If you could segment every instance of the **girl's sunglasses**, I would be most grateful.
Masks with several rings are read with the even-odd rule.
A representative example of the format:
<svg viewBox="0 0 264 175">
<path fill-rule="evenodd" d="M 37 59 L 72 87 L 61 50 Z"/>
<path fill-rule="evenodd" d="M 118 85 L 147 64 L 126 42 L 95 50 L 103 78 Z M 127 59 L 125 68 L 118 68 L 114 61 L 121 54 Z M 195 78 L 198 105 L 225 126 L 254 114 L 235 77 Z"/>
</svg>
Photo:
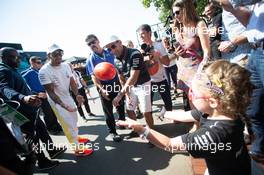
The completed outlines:
<svg viewBox="0 0 264 175">
<path fill-rule="evenodd" d="M 174 11 L 173 14 L 174 17 L 179 15 L 180 14 L 180 10 L 176 10 L 178 11 Z"/>
<path fill-rule="evenodd" d="M 207 99 L 211 97 L 205 96 L 200 96 L 194 93 L 192 89 L 193 88 L 189 88 L 188 96 L 190 100 L 201 99 Z"/>
</svg>

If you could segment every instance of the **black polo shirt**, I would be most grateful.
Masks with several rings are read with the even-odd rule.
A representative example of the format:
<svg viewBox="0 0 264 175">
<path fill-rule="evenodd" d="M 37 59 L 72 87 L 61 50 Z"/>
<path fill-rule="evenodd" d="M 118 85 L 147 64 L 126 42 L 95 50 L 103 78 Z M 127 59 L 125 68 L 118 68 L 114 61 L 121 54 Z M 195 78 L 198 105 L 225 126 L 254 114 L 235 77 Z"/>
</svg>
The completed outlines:
<svg viewBox="0 0 264 175">
<path fill-rule="evenodd" d="M 149 81 L 150 81 L 150 76 L 144 62 L 144 58 L 142 54 L 141 54 L 139 50 L 125 47 L 124 45 L 123 52 L 121 56 L 119 58 L 115 59 L 115 64 L 120 74 L 122 74 L 127 80 L 130 76 L 130 71 L 133 70 L 140 70 L 140 73 L 137 81 L 135 85 L 135 86 L 144 84 L 145 83 Z"/>
</svg>

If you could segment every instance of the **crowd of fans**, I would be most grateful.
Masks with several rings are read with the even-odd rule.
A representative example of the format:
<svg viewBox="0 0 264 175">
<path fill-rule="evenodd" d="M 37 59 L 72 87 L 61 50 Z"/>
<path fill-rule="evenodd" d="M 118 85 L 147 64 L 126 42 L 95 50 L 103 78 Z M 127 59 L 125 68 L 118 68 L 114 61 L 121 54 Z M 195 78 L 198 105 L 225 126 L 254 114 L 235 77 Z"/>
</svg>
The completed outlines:
<svg viewBox="0 0 264 175">
<path fill-rule="evenodd" d="M 170 152 L 184 151 L 188 152 L 194 157 L 205 158 L 209 175 L 228 174 L 243 174 L 247 175 L 251 173 L 250 158 L 257 162 L 264 163 L 264 96 L 264 28 L 262 24 L 264 20 L 264 2 L 259 0 L 252 1 L 248 0 L 241 1 L 235 0 L 213 0 L 208 2 L 201 17 L 196 11 L 192 0 L 175 0 L 172 6 L 172 14 L 173 18 L 172 35 L 166 36 L 161 40 L 153 40 L 151 26 L 147 24 L 140 25 L 138 31 L 142 44 L 139 49 L 134 48 L 132 41 L 123 41 L 115 35 L 110 35 L 107 42 L 101 44 L 96 35 L 90 34 L 84 39 L 91 52 L 86 61 L 86 73 L 91 79 L 99 94 L 109 134 L 114 142 L 119 142 L 124 139 L 118 134 L 117 129 L 132 129 L 129 137 L 141 137 L 148 140 L 150 147 L 156 146 Z M 65 152 L 66 147 L 55 147 L 49 134 L 57 134 L 63 132 L 70 144 L 74 145 L 73 151 L 76 156 L 90 156 L 94 150 L 85 146 L 90 140 L 78 135 L 77 119 L 79 114 L 85 120 L 90 116 L 94 116 L 88 102 L 89 89 L 80 72 L 74 70 L 71 64 L 62 61 L 64 50 L 54 43 L 48 49 L 48 55 L 47 62 L 43 65 L 40 58 L 33 56 L 29 61 L 31 67 L 21 73 L 17 71 L 20 61 L 20 54 L 13 48 L 5 47 L 0 50 L 0 96 L 1 100 L 0 139 L 1 150 L 0 165 L 7 170 L 19 174 L 32 174 L 35 161 L 39 170 L 47 170 L 59 165 L 59 161 L 51 160 Z M 196 130 L 174 138 L 170 138 L 156 131 L 152 113 L 153 97 L 154 93 L 159 93 L 164 103 L 159 115 L 178 122 L 193 122 L 197 124 Z M 97 65 L 106 62 L 114 65 L 117 72 L 113 78 L 108 80 L 103 80 L 96 76 L 95 71 Z M 15 116 L 7 118 L 3 111 L 6 107 L 25 116 L 29 122 L 18 124 Z M 174 110 L 172 100 L 183 96 L 184 111 Z M 141 113 L 146 122 L 146 127 L 136 121 L 138 117 L 137 113 Z M 47 150 L 49 158 L 41 151 L 41 144 L 52 145 Z M 113 106 L 118 114 L 118 121 L 114 121 Z M 251 149 L 247 149 L 245 141 L 251 142 Z M 44 123 L 39 116 L 41 110 L 44 116 Z M 81 108 L 83 103 L 87 112 Z"/>
</svg>

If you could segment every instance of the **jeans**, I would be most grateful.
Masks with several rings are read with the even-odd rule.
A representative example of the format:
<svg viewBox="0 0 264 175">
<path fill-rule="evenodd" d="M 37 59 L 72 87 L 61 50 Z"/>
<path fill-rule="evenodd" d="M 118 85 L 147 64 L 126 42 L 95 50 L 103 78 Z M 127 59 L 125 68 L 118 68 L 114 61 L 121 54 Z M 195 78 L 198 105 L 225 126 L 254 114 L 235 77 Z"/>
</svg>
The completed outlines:
<svg viewBox="0 0 264 175">
<path fill-rule="evenodd" d="M 84 87 L 83 87 L 79 89 L 78 90 L 79 93 L 82 97 L 83 95 L 84 100 L 83 104 L 84 104 L 86 111 L 88 114 L 88 116 L 90 112 L 91 113 L 90 107 L 88 101 L 88 100 Z M 78 102 L 75 95 L 74 94 L 73 92 L 72 94 L 73 98 L 78 108 L 78 111 L 81 117 L 85 117 L 84 112 L 82 108 L 82 106 L 78 106 Z"/>
<path fill-rule="evenodd" d="M 167 111 L 172 111 L 172 103 L 170 91 L 169 86 L 167 80 L 164 80 L 160 82 L 151 82 L 151 89 L 152 87 L 151 94 L 151 104 L 153 104 L 153 97 L 155 92 L 159 92 L 160 95 L 165 105 L 166 112 Z"/>
<path fill-rule="evenodd" d="M 97 89 L 100 97 L 103 109 L 104 114 L 106 118 L 106 125 L 107 123 L 109 133 L 116 133 L 116 128 L 115 120 L 113 112 L 113 106 L 112 102 L 115 97 L 117 96 L 120 90 L 117 89 L 121 89 L 121 86 L 119 82 L 113 82 L 115 83 L 104 85 L 103 84 L 104 89 L 106 89 L 109 95 L 110 96 L 108 96 L 110 100 L 105 99 L 101 94 L 99 90 L 100 89 Z M 116 107 L 116 111 L 117 111 L 119 118 L 117 119 L 121 120 L 125 120 L 125 115 L 124 100 L 124 96 L 121 101 L 119 103 L 120 105 Z M 120 88 L 117 87 L 119 86 Z"/>
<path fill-rule="evenodd" d="M 251 81 L 255 88 L 252 95 L 251 99 L 251 103 L 248 108 L 247 113 L 247 115 L 250 119 L 252 123 L 252 129 L 255 136 L 255 139 L 252 145 L 251 150 L 253 153 L 260 154 L 264 154 L 264 51 L 260 47 L 259 49 L 253 50 L 252 50 L 247 67 L 247 68 L 251 73 Z"/>
<path fill-rule="evenodd" d="M 176 89 L 177 85 L 177 76 L 178 68 L 176 64 L 175 65 L 168 67 L 164 67 L 165 69 L 166 78 L 168 82 L 168 84 L 171 90 L 171 78 L 175 86 Z"/>
</svg>

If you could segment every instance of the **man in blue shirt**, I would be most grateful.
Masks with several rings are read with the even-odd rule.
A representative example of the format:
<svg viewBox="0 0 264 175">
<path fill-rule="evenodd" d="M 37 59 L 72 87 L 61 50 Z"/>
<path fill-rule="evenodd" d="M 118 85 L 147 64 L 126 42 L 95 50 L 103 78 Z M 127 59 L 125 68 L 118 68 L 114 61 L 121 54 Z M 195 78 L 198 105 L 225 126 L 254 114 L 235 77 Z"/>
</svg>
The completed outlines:
<svg viewBox="0 0 264 175">
<path fill-rule="evenodd" d="M 44 117 L 45 123 L 49 132 L 53 134 L 57 134 L 63 131 L 59 123 L 58 122 L 56 117 L 47 99 L 47 95 L 46 95 L 44 87 L 40 84 L 39 77 L 38 79 L 39 70 L 42 66 L 42 63 L 40 57 L 32 56 L 29 61 L 31 66 L 31 67 L 21 73 L 23 77 L 33 93 L 38 94 L 42 101 L 41 108 L 44 114 Z"/>
<path fill-rule="evenodd" d="M 118 142 L 122 140 L 120 136 L 117 134 L 116 129 L 115 119 L 113 113 L 113 107 L 112 102 L 119 92 L 121 88 L 117 73 L 114 78 L 114 79 L 106 81 L 102 81 L 96 78 L 94 74 L 94 69 L 96 65 L 102 62 L 106 62 L 110 63 L 114 65 L 114 55 L 112 55 L 109 51 L 105 50 L 99 45 L 99 41 L 97 37 L 95 35 L 91 34 L 87 36 L 85 41 L 92 51 L 87 60 L 86 66 L 86 70 L 87 74 L 91 76 L 93 82 L 97 88 L 97 89 L 99 93 L 104 112 L 106 119 L 106 123 L 113 141 Z M 119 120 L 125 120 L 124 103 L 124 99 L 122 99 L 116 109 L 119 116 Z"/>
</svg>

